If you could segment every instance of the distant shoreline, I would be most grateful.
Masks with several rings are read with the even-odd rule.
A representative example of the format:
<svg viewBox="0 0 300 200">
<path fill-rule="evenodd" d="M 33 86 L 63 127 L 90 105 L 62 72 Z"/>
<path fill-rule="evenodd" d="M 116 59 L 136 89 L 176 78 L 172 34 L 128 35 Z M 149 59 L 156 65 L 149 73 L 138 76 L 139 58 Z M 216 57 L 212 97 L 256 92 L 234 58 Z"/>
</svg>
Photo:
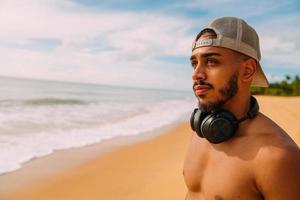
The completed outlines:
<svg viewBox="0 0 300 200">
<path fill-rule="evenodd" d="M 167 88 L 160 88 L 144 87 L 140 87 L 136 85 L 118 85 L 92 82 L 87 82 L 71 81 L 56 79 L 41 79 L 34 77 L 16 77 L 10 76 L 0 75 L 0 79 L 2 78 L 7 79 L 11 79 L 29 81 L 38 81 L 54 83 L 53 82 L 64 84 L 83 84 L 89 86 L 102 86 L 116 88 L 114 87 L 120 88 L 118 87 L 129 89 L 137 89 L 156 90 L 166 91 L 183 92 L 192 93 L 192 89 L 182 90 L 171 88 L 173 89 Z"/>
</svg>

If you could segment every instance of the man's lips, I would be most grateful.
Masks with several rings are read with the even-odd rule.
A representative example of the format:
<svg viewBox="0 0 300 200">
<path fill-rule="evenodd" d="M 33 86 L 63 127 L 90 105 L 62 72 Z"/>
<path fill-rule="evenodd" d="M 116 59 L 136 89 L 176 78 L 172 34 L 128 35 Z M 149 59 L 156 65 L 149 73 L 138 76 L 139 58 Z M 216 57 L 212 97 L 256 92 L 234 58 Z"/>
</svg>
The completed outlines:
<svg viewBox="0 0 300 200">
<path fill-rule="evenodd" d="M 207 91 L 211 89 L 211 87 L 206 85 L 195 85 L 194 87 L 194 91 L 196 95 L 204 95 Z"/>
</svg>

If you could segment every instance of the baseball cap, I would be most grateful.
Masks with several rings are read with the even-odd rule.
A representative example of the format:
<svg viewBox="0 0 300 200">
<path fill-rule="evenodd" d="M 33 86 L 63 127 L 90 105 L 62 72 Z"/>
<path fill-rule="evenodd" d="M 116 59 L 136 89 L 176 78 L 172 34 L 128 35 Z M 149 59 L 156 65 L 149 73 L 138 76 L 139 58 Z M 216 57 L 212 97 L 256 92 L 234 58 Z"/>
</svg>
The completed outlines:
<svg viewBox="0 0 300 200">
<path fill-rule="evenodd" d="M 192 46 L 192 51 L 198 48 L 206 46 L 211 46 L 222 47 L 230 49 L 244 54 L 256 60 L 258 65 L 251 84 L 253 86 L 268 87 L 269 85 L 268 81 L 264 73 L 260 64 L 261 56 L 259 44 L 259 39 L 258 35 L 254 29 L 250 26 L 243 20 L 239 18 L 235 17 L 222 17 L 213 20 L 203 27 L 198 36 L 206 29 L 211 29 L 216 33 L 217 37 L 212 39 L 208 39 L 206 38 L 199 40 L 199 37 L 197 37 Z"/>
</svg>

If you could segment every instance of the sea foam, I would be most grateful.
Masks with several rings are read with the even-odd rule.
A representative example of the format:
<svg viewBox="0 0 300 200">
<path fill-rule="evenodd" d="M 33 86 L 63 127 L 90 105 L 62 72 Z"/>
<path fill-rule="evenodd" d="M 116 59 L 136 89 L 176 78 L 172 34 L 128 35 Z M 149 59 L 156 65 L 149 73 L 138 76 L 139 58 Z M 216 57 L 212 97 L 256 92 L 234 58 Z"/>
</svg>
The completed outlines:
<svg viewBox="0 0 300 200">
<path fill-rule="evenodd" d="M 189 113 L 194 105 L 194 97 L 191 92 L 149 89 L 143 89 L 87 84 L 46 81 L 22 79 L 6 78 L 0 77 L 0 174 L 13 171 L 22 167 L 22 164 L 34 158 L 51 154 L 53 151 L 58 150 L 84 146 L 100 142 L 104 140 L 133 135 L 144 134 L 154 130 L 176 122 L 184 116 L 188 118 Z"/>
</svg>

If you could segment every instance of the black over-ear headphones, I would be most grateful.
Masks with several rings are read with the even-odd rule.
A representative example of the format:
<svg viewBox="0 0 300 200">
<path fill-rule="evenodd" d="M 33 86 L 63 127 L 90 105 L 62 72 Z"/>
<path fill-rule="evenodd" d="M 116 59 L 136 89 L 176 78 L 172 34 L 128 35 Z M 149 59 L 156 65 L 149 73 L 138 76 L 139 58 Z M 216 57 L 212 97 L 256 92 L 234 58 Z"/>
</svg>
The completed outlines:
<svg viewBox="0 0 300 200">
<path fill-rule="evenodd" d="M 190 123 L 192 130 L 196 132 L 198 136 L 205 138 L 210 142 L 215 144 L 223 142 L 232 138 L 235 134 L 238 128 L 239 123 L 247 119 L 252 119 L 257 115 L 259 110 L 259 106 L 256 99 L 251 95 L 250 105 L 250 109 L 245 116 L 238 120 L 234 115 L 234 114 L 224 109 L 217 110 L 211 113 L 206 112 L 202 112 L 199 108 L 194 109 L 190 119 Z"/>
</svg>

